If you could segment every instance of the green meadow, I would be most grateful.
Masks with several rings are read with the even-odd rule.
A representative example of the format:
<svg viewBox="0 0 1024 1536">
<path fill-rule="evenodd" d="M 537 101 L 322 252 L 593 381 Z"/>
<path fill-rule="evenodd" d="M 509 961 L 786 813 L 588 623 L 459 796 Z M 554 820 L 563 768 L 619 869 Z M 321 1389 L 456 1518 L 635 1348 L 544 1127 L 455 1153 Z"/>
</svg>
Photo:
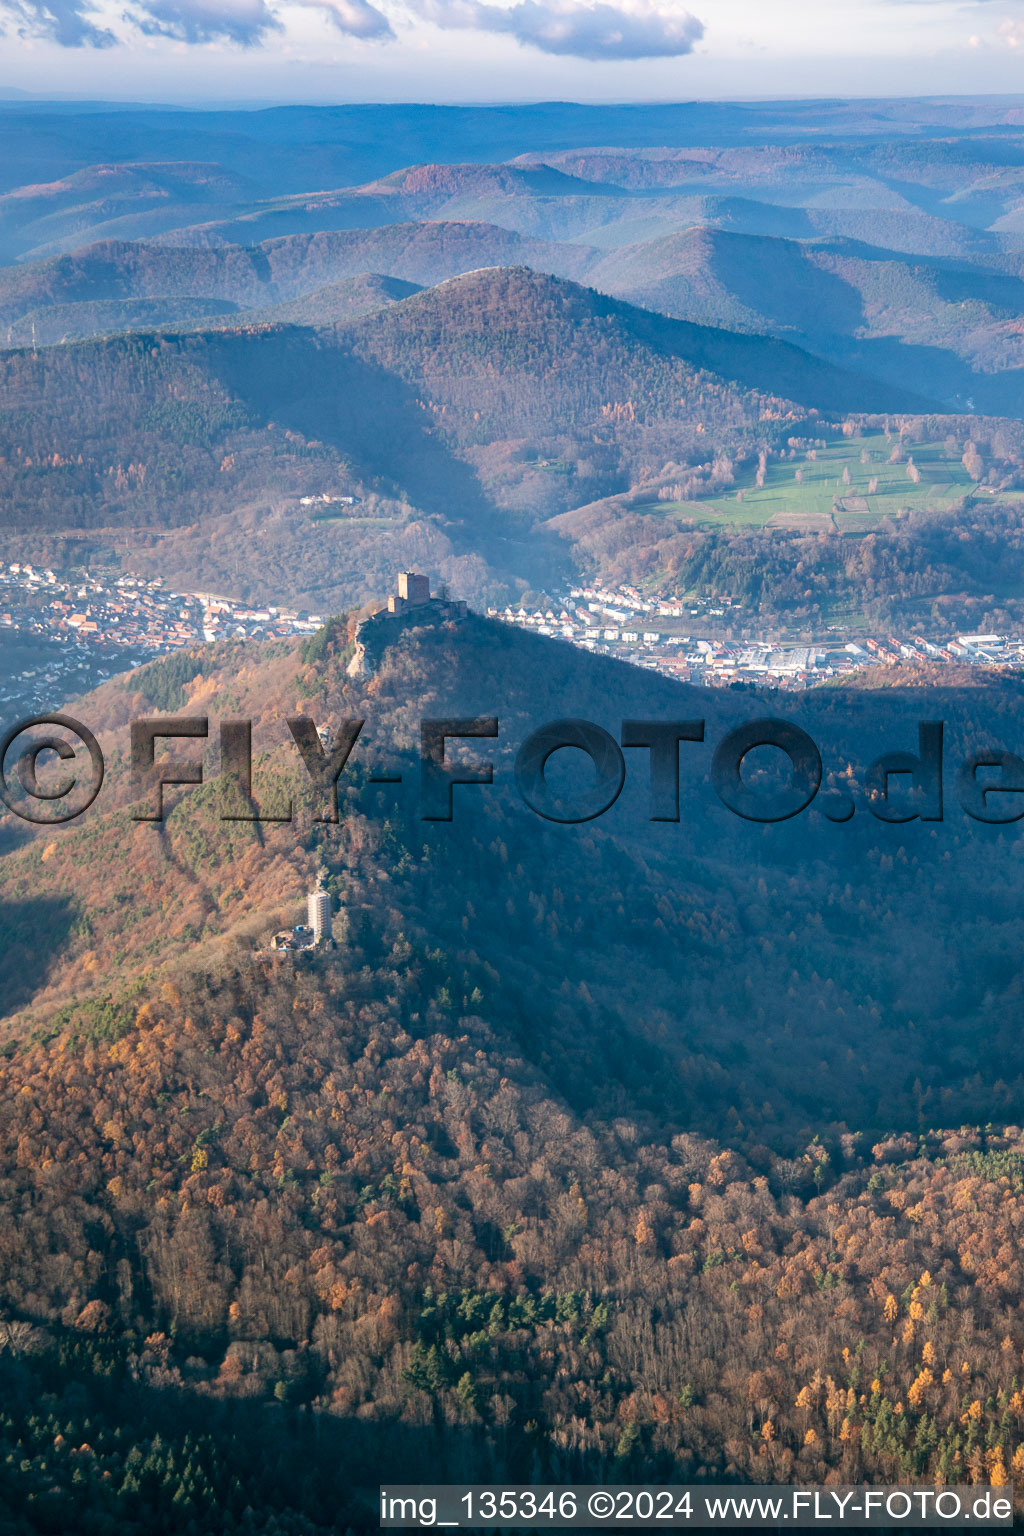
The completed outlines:
<svg viewBox="0 0 1024 1536">
<path fill-rule="evenodd" d="M 876 529 L 884 519 L 896 519 L 912 512 L 944 512 L 956 507 L 977 488 L 958 457 L 951 455 L 941 443 L 905 444 L 903 462 L 889 463 L 894 444 L 880 434 L 834 440 L 810 458 L 800 449 L 795 458 L 769 460 L 764 486 L 756 487 L 754 466 L 744 466 L 731 491 L 694 502 L 657 501 L 637 510 L 708 526 L 773 527 L 856 533 Z M 921 476 L 917 483 L 907 474 L 910 455 Z M 1000 501 L 1022 499 L 1023 492 L 1000 492 Z"/>
</svg>

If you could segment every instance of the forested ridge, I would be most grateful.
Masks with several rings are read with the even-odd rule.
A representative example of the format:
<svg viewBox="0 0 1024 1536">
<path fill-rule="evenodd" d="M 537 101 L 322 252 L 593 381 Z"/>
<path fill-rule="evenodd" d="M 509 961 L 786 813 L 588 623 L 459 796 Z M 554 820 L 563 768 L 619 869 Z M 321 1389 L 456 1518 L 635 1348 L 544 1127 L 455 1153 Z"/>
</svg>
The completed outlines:
<svg viewBox="0 0 1024 1536">
<path fill-rule="evenodd" d="M 357 473 L 389 481 L 430 512 L 455 495 L 454 517 L 472 515 L 474 478 L 456 456 L 468 446 L 550 433 L 553 415 L 563 436 L 588 440 L 602 423 L 617 472 L 647 447 L 645 429 L 689 441 L 704 432 L 731 438 L 778 419 L 799 420 L 820 393 L 826 406 L 837 384 L 827 368 L 791 349 L 668 322 L 660 329 L 649 317 L 577 287 L 518 269 L 463 279 L 389 307 L 402 313 L 324 335 L 299 327 L 256 327 L 225 335 L 119 337 L 55 349 L 4 353 L 0 359 L 0 399 L 4 404 L 3 475 L 7 527 L 25 528 L 30 504 L 43 527 L 181 523 L 218 510 L 243 494 L 295 492 L 326 476 L 336 480 L 341 458 Z M 782 357 L 786 384 L 805 398 L 795 405 L 772 390 L 772 359 Z M 454 346 L 461 378 L 451 377 Z"/>
<path fill-rule="evenodd" d="M 313 232 L 271 239 L 252 245 L 177 246 L 125 240 L 103 240 L 64 255 L 0 268 L 0 323 L 11 326 L 36 313 L 42 326 L 52 307 L 107 301 L 222 303 L 249 311 L 295 300 L 328 283 L 380 271 L 395 279 L 430 285 L 477 266 L 525 264 L 571 274 L 580 266 L 580 254 L 521 237 L 504 228 L 466 220 L 396 223 L 379 228 Z"/>
<path fill-rule="evenodd" d="M 554 593 L 574 576 L 648 582 L 657 590 L 741 601 L 748 619 L 819 626 L 839 613 L 863 622 L 1007 627 L 1022 613 L 1011 510 L 965 494 L 960 505 L 873 519 L 858 505 L 833 529 L 827 502 L 808 520 L 798 496 L 763 528 L 743 504 L 745 470 L 785 451 L 789 438 L 824 440 L 871 412 L 957 440 L 954 462 L 982 451 L 979 494 L 1020 487 L 1021 165 L 1006 107 L 931 103 L 746 105 L 736 120 L 718 107 L 468 110 L 296 109 L 295 113 L 162 115 L 0 112 L 0 213 L 0 533 L 5 559 L 142 568 L 180 584 L 328 611 L 365 600 L 413 562 L 480 602 Z M 302 496 L 357 496 L 343 519 L 313 527 Z M 688 504 L 728 490 L 737 507 L 717 507 L 710 527 L 688 527 Z M 623 141 L 578 139 L 600 120 Z M 1001 582 L 988 556 L 1005 544 L 1010 554 Z M 660 501 L 682 505 L 680 527 Z"/>
<path fill-rule="evenodd" d="M 215 651 L 155 663 L 80 703 L 109 751 L 112 800 L 74 828 L 15 840 L 3 858 L 5 913 L 65 894 L 68 921 L 47 954 L 8 933 L 9 971 L 32 996 L 7 996 L 6 1047 L 0 1066 L 0 1165 L 8 1222 L 0 1239 L 6 1393 L 0 1438 L 8 1503 L 27 1530 L 74 1521 L 76 1529 L 359 1531 L 375 1524 L 375 1486 L 399 1453 L 410 1477 L 685 1479 L 1005 1482 L 1023 1466 L 1020 1235 L 1023 1171 L 1015 830 L 978 839 L 959 816 L 933 830 L 865 825 L 836 873 L 827 851 L 854 828 L 757 829 L 704 808 L 706 757 L 682 761 L 682 823 L 675 830 L 646 823 L 646 773 L 606 823 L 551 829 L 509 800 L 508 759 L 526 728 L 571 704 L 585 718 L 707 716 L 708 741 L 773 700 L 715 698 L 474 619 L 397 631 L 366 678 L 347 678 L 353 624 L 339 619 L 309 644 Z M 221 785 L 171 792 L 165 829 L 128 823 L 123 725 L 152 708 L 254 716 L 259 802 L 296 794 L 296 826 L 220 824 Z M 456 790 L 456 822 L 427 827 L 414 800 L 367 778 L 384 761 L 410 775 L 422 715 L 484 712 L 489 698 L 506 723 L 496 743 L 496 786 Z M 312 825 L 281 717 L 297 707 L 318 719 L 367 718 L 368 749 L 345 773 L 341 826 Z M 852 761 L 903 740 L 921 706 L 912 695 L 816 698 L 802 719 L 826 752 L 850 733 Z M 254 952 L 298 904 L 320 867 L 337 902 L 338 950 L 284 963 Z M 977 734 L 1015 746 L 1016 703 L 1002 685 L 945 693 L 951 759 Z M 301 1488 L 284 1449 L 313 1437 L 320 1473 Z M 959 933 L 936 921 L 954 891 L 972 922 Z"/>
<path fill-rule="evenodd" d="M 561 279 L 514 267 L 469 273 L 422 292 L 370 276 L 324 287 L 279 307 L 281 315 L 317 324 L 278 323 L 272 310 L 222 318 L 226 329 L 177 334 L 136 334 L 0 353 L 0 537 L 10 557 L 55 563 L 120 563 L 182 583 L 322 608 L 364 600 L 412 562 L 423 564 L 478 602 L 556 588 L 574 573 L 612 581 L 649 581 L 661 592 L 732 598 L 766 621 L 827 622 L 831 609 L 949 624 L 1014 622 L 1022 599 L 1015 551 L 1020 518 L 1013 495 L 1024 475 L 1024 440 L 1019 422 L 923 412 L 916 398 L 878 389 L 777 339 L 732 333 L 650 314 Z M 883 428 L 904 458 L 935 441 L 965 485 L 956 504 L 877 517 L 866 532 L 835 527 L 827 511 L 803 521 L 798 496 L 789 525 L 751 526 L 741 487 L 793 454 Z M 312 237 L 287 258 L 307 274 L 336 259 Z M 355 496 L 330 523 L 316 522 L 301 497 Z M 735 513 L 719 506 L 702 522 L 711 497 L 735 501 Z M 880 393 L 894 409 L 866 414 Z M 837 479 L 830 505 L 838 509 L 844 489 Z"/>
</svg>

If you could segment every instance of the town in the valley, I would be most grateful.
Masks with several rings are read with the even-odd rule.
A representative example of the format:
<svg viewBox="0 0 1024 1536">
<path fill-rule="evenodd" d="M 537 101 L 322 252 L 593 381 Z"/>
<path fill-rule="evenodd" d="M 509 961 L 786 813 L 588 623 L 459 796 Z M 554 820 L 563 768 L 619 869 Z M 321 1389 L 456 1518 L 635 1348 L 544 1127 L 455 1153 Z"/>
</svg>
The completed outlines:
<svg viewBox="0 0 1024 1536">
<path fill-rule="evenodd" d="M 267 639 L 309 634 L 322 624 L 323 616 L 274 605 L 256 606 L 209 593 L 182 593 L 169 589 L 162 580 L 125 575 L 109 577 L 79 572 L 62 572 L 18 562 L 0 563 L 0 706 L 6 716 L 54 707 L 61 700 L 80 695 L 111 676 L 173 651 L 226 638 Z"/>
<path fill-rule="evenodd" d="M 867 668 L 900 663 L 943 662 L 1024 670 L 1024 635 L 965 633 L 930 635 L 915 631 L 899 639 L 886 629 L 872 636 L 837 626 L 812 640 L 804 633 L 790 634 L 781 626 L 762 638 L 749 637 L 749 621 L 736 603 L 656 597 L 628 584 L 612 589 L 596 585 L 570 587 L 554 603 L 533 609 L 519 604 L 487 609 L 490 616 L 541 634 L 555 637 L 697 685 L 718 686 L 747 683 L 782 689 L 802 689 Z"/>
<path fill-rule="evenodd" d="M 701 686 L 725 686 L 743 682 L 798 690 L 866 668 L 895 663 L 944 662 L 1024 669 L 1024 635 L 972 634 L 852 634 L 837 627 L 816 640 L 780 629 L 753 639 L 742 611 L 729 602 L 658 597 L 629 585 L 609 587 L 576 585 L 534 607 L 516 604 L 487 608 L 487 616 Z M 111 676 L 159 656 L 225 638 L 269 639 L 311 634 L 326 616 L 270 603 L 259 606 L 211 593 L 173 591 L 159 578 L 58 571 L 17 562 L 0 563 L 0 707 L 8 715 L 55 707 L 55 701 L 78 696 Z M 429 592 L 428 578 L 412 574 L 408 578 Z"/>
</svg>

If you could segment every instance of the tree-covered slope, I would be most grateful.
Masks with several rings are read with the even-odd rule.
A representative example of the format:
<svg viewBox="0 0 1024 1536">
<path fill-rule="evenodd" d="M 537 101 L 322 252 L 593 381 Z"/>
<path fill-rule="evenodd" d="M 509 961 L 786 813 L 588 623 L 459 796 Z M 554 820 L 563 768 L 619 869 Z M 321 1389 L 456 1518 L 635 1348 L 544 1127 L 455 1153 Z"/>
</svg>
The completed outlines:
<svg viewBox="0 0 1024 1536">
<path fill-rule="evenodd" d="M 70 324 L 70 339 L 114 328 L 109 323 L 121 305 L 125 326 L 141 324 L 140 316 L 147 312 L 152 326 L 170 328 L 230 309 L 260 311 L 301 298 L 327 286 L 371 273 L 424 286 L 479 267 L 525 263 L 541 270 L 574 275 L 584 268 L 590 253 L 525 239 L 501 228 L 467 221 L 393 224 L 382 228 L 285 236 L 253 246 L 214 243 L 187 247 L 142 241 L 106 240 L 68 254 L 0 268 L 0 344 L 31 344 L 33 323 L 39 344 L 62 340 Z"/>
<path fill-rule="evenodd" d="M 515 488 L 541 453 L 523 450 L 523 439 L 551 440 L 550 458 L 568 457 L 570 474 L 548 479 L 556 499 L 541 500 L 536 511 L 550 514 L 632 481 L 643 463 L 755 440 L 819 410 L 845 410 L 873 395 L 870 387 L 786 344 L 666 320 L 601 297 L 590 290 L 518 268 L 473 273 L 336 329 L 256 325 L 224 333 L 124 337 L 0 355 L 0 482 L 3 524 L 11 534 L 102 527 L 181 528 L 257 499 L 296 501 L 302 493 L 358 489 L 407 503 L 461 533 L 463 549 L 493 559 Z M 882 390 L 880 405 L 912 405 L 913 399 Z M 503 502 L 498 492 L 508 458 L 514 472 Z M 536 516 L 525 504 L 513 521 L 528 528 Z"/>
<path fill-rule="evenodd" d="M 700 227 L 611 253 L 589 270 L 588 280 L 597 288 L 657 311 L 689 320 L 786 337 L 835 362 L 907 388 L 925 376 L 948 409 L 972 409 L 1019 416 L 1024 408 L 1020 316 L 1024 307 L 1024 287 L 1009 262 L 958 263 L 899 253 L 854 240 L 784 240 Z"/>
<path fill-rule="evenodd" d="M 8 1017 L 0 1075 L 0 1165 L 8 1222 L 2 1241 L 4 1495 L 9 1519 L 28 1519 L 37 1502 L 64 1528 L 145 1530 L 186 1513 L 197 1530 L 370 1530 L 380 1480 L 405 1477 L 644 1479 L 1003 1481 L 1024 1463 L 1020 1393 L 1020 1009 L 1016 831 L 985 837 L 951 806 L 945 824 L 883 826 L 858 798 L 853 823 L 762 827 L 715 812 L 707 761 L 729 725 L 780 708 L 775 699 L 705 694 L 477 620 L 383 629 L 371 674 L 350 678 L 351 628 L 340 620 L 301 648 L 220 649 L 157 663 L 79 703 L 109 752 L 110 785 L 76 827 L 10 840 L 0 863 L 4 902 L 64 898 L 70 910 L 44 956 L 27 929 L 4 953 L 36 997 Z M 680 823 L 649 823 L 646 753 L 630 752 L 628 787 L 609 817 L 571 827 L 541 822 L 516 799 L 510 761 L 529 728 L 569 709 L 617 731 L 619 718 L 706 719 L 706 744 L 683 744 Z M 156 709 L 253 717 L 257 798 L 267 812 L 293 791 L 296 823 L 223 823 L 223 785 L 170 791 L 164 826 L 131 824 L 123 753 L 128 719 Z M 501 735 L 469 746 L 495 760 L 495 784 L 458 787 L 452 823 L 420 821 L 415 757 L 421 715 L 497 712 Z M 804 700 L 797 717 L 839 768 L 911 741 L 920 698 L 888 694 Z M 281 716 L 297 704 L 320 723 L 367 720 L 343 783 L 340 825 L 314 824 Z M 285 963 L 252 951 L 290 917 L 319 868 L 337 902 L 338 949 Z M 952 758 L 979 731 L 1016 745 L 1017 695 L 988 686 L 935 698 Z M 317 1476 L 299 1481 L 275 1447 L 305 1445 L 315 1431 Z M 385 763 L 402 785 L 369 782 Z"/>
</svg>

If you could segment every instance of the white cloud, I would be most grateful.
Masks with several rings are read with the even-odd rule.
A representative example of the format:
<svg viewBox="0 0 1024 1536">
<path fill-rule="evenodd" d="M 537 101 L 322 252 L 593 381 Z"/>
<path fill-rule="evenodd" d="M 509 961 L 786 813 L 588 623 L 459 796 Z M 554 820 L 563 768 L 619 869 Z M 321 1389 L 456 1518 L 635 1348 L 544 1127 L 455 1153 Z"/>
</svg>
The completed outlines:
<svg viewBox="0 0 1024 1536">
<path fill-rule="evenodd" d="M 521 45 L 549 55 L 595 61 L 668 59 L 688 54 L 704 34 L 704 24 L 674 0 L 518 0 L 506 6 L 486 0 L 386 0 L 391 16 L 371 0 L 132 0 L 120 19 L 128 28 L 114 31 L 94 20 L 99 0 L 0 0 L 0 15 L 12 16 L 21 37 L 45 39 L 66 48 L 106 47 L 129 40 L 133 28 L 150 38 L 164 38 L 191 45 L 227 42 L 247 49 L 262 45 L 270 35 L 285 30 L 278 11 L 289 4 L 320 12 L 343 35 L 362 40 L 393 41 L 397 37 L 391 19 L 407 22 L 423 19 L 444 30 L 508 35 Z"/>
<path fill-rule="evenodd" d="M 280 31 L 282 26 L 264 0 L 143 0 L 139 11 L 126 16 L 147 36 L 166 37 L 193 44 L 224 40 L 251 47 L 262 41 L 269 31 Z"/>
<path fill-rule="evenodd" d="M 17 34 L 26 38 L 43 38 L 69 48 L 86 46 L 97 47 L 109 47 L 119 41 L 110 30 L 98 26 L 89 18 L 93 8 L 88 0 L 7 0 L 0 8 L 14 19 Z"/>
<path fill-rule="evenodd" d="M 480 0 L 413 0 L 418 13 L 438 27 L 508 34 L 522 44 L 555 55 L 567 55 L 593 60 L 622 60 L 680 56 L 691 52 L 704 33 L 703 22 L 678 6 L 651 0 L 633 0 L 615 4 L 602 0 L 587 4 L 563 0 L 521 0 L 507 8 Z"/>
<path fill-rule="evenodd" d="M 367 0 L 295 0 L 301 5 L 322 11 L 341 32 L 349 36 L 367 39 L 393 39 L 395 34 L 389 21 L 382 11 Z"/>
</svg>

